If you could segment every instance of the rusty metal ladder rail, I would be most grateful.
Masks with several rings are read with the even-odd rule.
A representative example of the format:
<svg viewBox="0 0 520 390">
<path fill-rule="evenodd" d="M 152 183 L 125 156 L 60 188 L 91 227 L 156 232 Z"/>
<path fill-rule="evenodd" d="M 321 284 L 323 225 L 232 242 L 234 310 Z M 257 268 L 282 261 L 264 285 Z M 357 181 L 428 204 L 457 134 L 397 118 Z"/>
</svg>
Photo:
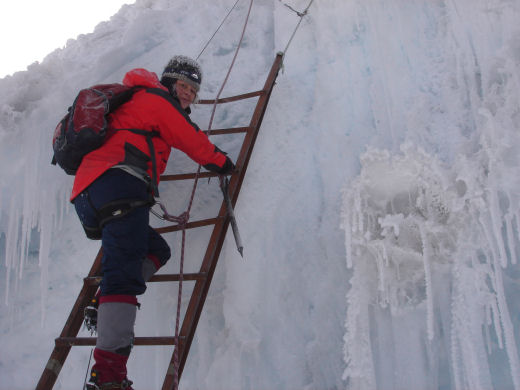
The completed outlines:
<svg viewBox="0 0 520 390">
<path fill-rule="evenodd" d="M 134 346 L 172 345 L 179 349 L 179 380 L 184 368 L 189 351 L 219 257 L 229 224 L 225 203 L 222 201 L 218 217 L 189 222 L 185 229 L 214 225 L 205 255 L 199 273 L 188 273 L 183 275 L 183 281 L 194 281 L 195 285 L 184 316 L 179 336 L 179 346 L 175 345 L 175 336 L 157 337 L 135 337 Z M 55 345 L 35 390 L 49 390 L 53 388 L 72 346 L 95 346 L 97 337 L 77 337 L 83 322 L 83 311 L 94 295 L 100 282 L 102 247 L 98 253 L 81 289 L 59 337 L 55 339 Z M 283 60 L 283 54 L 278 52 L 262 90 L 225 98 L 218 99 L 217 104 L 237 101 L 254 97 L 259 97 L 249 126 L 226 129 L 211 130 L 211 135 L 245 133 L 244 140 L 236 162 L 237 171 L 230 178 L 229 191 L 232 205 L 235 206 L 238 196 L 268 102 Z M 174 349 L 165 377 L 162 390 L 173 389 L 174 370 L 173 365 Z M 160 274 L 152 277 L 148 282 L 176 282 L 181 277 L 177 274 Z M 161 176 L 161 181 L 187 180 L 195 178 L 195 172 L 186 174 L 166 175 Z M 162 234 L 181 230 L 175 225 L 155 229 Z M 199 178 L 214 177 L 218 175 L 208 172 L 199 173 Z M 215 100 L 201 100 L 198 104 L 214 104 Z"/>
</svg>

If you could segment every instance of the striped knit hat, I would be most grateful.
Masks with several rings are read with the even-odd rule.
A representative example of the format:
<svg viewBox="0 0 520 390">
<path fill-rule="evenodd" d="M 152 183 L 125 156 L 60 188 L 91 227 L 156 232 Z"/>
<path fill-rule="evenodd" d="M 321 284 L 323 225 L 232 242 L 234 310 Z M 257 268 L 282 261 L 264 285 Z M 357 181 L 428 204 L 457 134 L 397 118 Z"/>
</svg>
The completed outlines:
<svg viewBox="0 0 520 390">
<path fill-rule="evenodd" d="M 172 92 L 172 86 L 176 80 L 182 80 L 189 84 L 198 92 L 200 88 L 200 84 L 202 80 L 202 71 L 200 65 L 194 60 L 188 57 L 180 55 L 176 55 L 170 60 L 164 69 L 161 79 L 161 83 L 167 87 Z"/>
</svg>

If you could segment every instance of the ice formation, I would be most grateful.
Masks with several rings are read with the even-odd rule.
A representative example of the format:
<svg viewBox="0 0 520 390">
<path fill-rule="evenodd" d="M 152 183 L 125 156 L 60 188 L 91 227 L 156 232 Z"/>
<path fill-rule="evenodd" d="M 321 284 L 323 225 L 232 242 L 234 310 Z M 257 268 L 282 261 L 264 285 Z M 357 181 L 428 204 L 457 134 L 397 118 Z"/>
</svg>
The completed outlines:
<svg viewBox="0 0 520 390">
<path fill-rule="evenodd" d="M 372 389 L 399 390 L 426 389 L 520 389 L 518 354 L 520 295 L 520 156 L 520 6 L 518 0 L 329 0 L 314 2 L 295 37 L 274 90 L 235 210 L 247 256 L 244 262 L 237 253 L 231 236 L 226 242 L 182 380 L 186 388 L 237 389 Z M 99 246 L 86 240 L 68 198 L 72 179 L 51 166 L 50 134 L 79 89 L 97 83 L 120 81 L 127 70 L 141 66 L 159 73 L 173 53 L 196 57 L 235 0 L 138 0 L 98 27 L 51 54 L 41 63 L 0 81 L 0 178 L 0 306 L 0 373 L 2 390 L 33 389 Z M 299 17 L 283 3 L 302 11 L 309 0 L 255 1 L 241 53 L 223 95 L 228 96 L 260 89 L 277 51 L 284 48 Z M 225 75 L 249 4 L 241 1 L 200 59 L 206 72 L 200 97 L 213 98 Z M 174 288 L 149 287 L 136 326 L 137 335 L 170 335 L 176 299 Z M 160 387 L 172 351 L 134 348 L 129 366 L 136 388 Z M 84 379 L 89 351 L 73 348 L 57 384 L 64 389 Z M 216 127 L 247 126 L 249 112 L 230 104 L 218 110 Z M 183 212 L 188 190 L 168 187 L 160 190 L 172 213 Z M 207 204 L 220 203 L 218 187 L 205 182 L 197 212 L 212 218 Z M 189 232 L 189 268 L 195 273 L 205 245 L 196 232 Z M 176 252 L 167 271 L 177 272 L 179 243 L 173 234 L 167 238 Z M 191 117 L 203 128 L 210 115 L 197 107 Z M 188 168 L 187 162 L 175 153 L 168 169 Z M 237 144 L 216 142 L 222 148 L 236 154 Z"/>
<path fill-rule="evenodd" d="M 509 364 L 509 372 L 515 389 L 520 388 L 520 366 L 510 310 L 505 296 L 504 269 L 516 261 L 519 219 L 516 196 L 494 186 L 497 167 L 490 166 L 491 156 L 482 156 L 482 166 L 470 167 L 464 158 L 451 169 L 412 144 L 406 144 L 397 156 L 383 150 L 369 149 L 362 158 L 362 170 L 356 181 L 344 189 L 342 224 L 345 233 L 347 267 L 354 269 L 347 298 L 346 330 L 344 350 L 347 366 L 344 375 L 354 389 L 385 387 L 375 379 L 385 377 L 379 375 L 390 364 L 397 373 L 409 377 L 403 381 L 411 388 L 438 388 L 427 373 L 434 372 L 448 358 L 456 389 L 493 389 L 493 373 L 487 358 L 496 348 L 505 349 Z M 408 319 L 418 315 L 423 318 L 424 326 L 407 327 Z M 439 341 L 449 333 L 450 345 L 439 347 Z M 403 361 L 398 352 L 402 348 L 408 348 L 408 358 Z M 385 324 L 377 324 L 377 319 L 386 318 Z M 418 370 L 410 369 L 410 363 Z"/>
</svg>

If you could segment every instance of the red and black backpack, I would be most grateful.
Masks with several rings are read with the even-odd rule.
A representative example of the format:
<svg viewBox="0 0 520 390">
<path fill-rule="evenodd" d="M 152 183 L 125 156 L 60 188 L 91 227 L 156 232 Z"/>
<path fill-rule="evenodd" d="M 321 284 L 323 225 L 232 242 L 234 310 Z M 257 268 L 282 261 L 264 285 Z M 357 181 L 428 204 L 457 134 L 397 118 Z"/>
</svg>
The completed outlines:
<svg viewBox="0 0 520 390">
<path fill-rule="evenodd" d="M 118 83 L 97 85 L 81 90 L 68 110 L 68 112 L 58 124 L 54 132 L 52 143 L 54 154 L 52 164 L 58 164 L 68 175 L 75 175 L 84 156 L 104 144 L 109 128 L 108 121 L 108 115 L 113 112 L 124 103 L 130 100 L 139 87 L 128 87 Z"/>
</svg>

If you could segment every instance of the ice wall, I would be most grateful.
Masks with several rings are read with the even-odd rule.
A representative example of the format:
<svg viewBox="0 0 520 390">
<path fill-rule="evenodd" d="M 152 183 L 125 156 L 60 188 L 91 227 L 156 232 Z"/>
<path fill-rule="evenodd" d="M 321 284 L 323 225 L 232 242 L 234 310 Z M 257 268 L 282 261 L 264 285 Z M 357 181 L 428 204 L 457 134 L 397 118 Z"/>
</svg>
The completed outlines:
<svg viewBox="0 0 520 390">
<path fill-rule="evenodd" d="M 372 388 L 392 383 L 391 388 L 437 388 L 453 379 L 456 389 L 470 388 L 479 389 L 493 388 L 493 383 L 513 383 L 517 389 L 520 370 L 515 334 L 505 293 L 504 272 L 508 272 L 510 262 L 516 262 L 515 248 L 518 244 L 518 219 L 505 217 L 511 209 L 499 205 L 496 187 L 481 187 L 489 178 L 489 173 L 470 167 L 451 170 L 423 151 L 407 143 L 399 154 L 391 155 L 388 151 L 370 150 L 362 157 L 362 173 L 345 191 L 342 217 L 346 244 L 347 264 L 354 272 L 347 298 L 348 305 L 345 340 L 345 359 L 348 364 L 344 376 L 354 388 Z M 501 378 L 491 355 L 496 348 L 505 349 L 509 362 L 508 378 Z M 446 378 L 436 376 L 440 368 L 450 361 Z M 494 218 L 498 219 L 496 228 L 492 227 Z"/>
<path fill-rule="evenodd" d="M 424 6 L 422 15 L 438 13 L 435 19 L 426 17 L 423 32 L 415 35 L 415 40 L 436 38 L 424 53 L 435 54 L 435 68 L 422 64 L 423 73 L 414 72 L 412 77 L 401 76 L 406 83 L 417 84 L 404 92 L 416 96 L 399 111 L 388 110 L 389 116 L 406 115 L 400 130 L 393 129 L 386 147 L 376 137 L 361 158 L 361 171 L 355 180 L 346 183 L 343 190 L 342 227 L 345 232 L 346 264 L 353 272 L 347 297 L 344 345 L 344 358 L 347 365 L 343 377 L 351 389 L 451 388 L 458 389 L 520 388 L 518 305 L 515 298 L 518 290 L 519 208 L 517 171 L 520 163 L 517 151 L 520 145 L 518 31 L 508 30 L 511 14 L 518 14 L 518 4 L 508 1 L 468 5 L 454 0 Z M 396 34 L 389 38 L 379 35 L 382 46 L 414 36 Z M 392 23 L 374 8 L 366 19 Z M 402 47 L 403 53 L 412 53 L 415 42 Z M 400 93 L 398 88 L 389 87 L 388 95 Z M 421 57 L 408 57 L 419 64 Z"/>
<path fill-rule="evenodd" d="M 518 388 L 518 302 L 519 191 L 518 166 L 520 13 L 517 0 L 366 1 L 322 0 L 314 3 L 293 42 L 276 85 L 235 211 L 245 246 L 245 261 L 237 254 L 231 237 L 227 239 L 182 380 L 186 388 L 259 389 L 315 389 Z M 50 165 L 49 134 L 78 89 L 93 83 L 119 81 L 127 70 L 137 66 L 160 72 L 170 55 L 181 53 L 195 57 L 235 1 L 139 0 L 87 35 L 52 53 L 45 61 L 0 82 L 0 149 L 2 186 L 0 192 L 0 305 L 0 354 L 0 389 L 23 390 L 34 387 L 99 245 L 86 240 L 67 198 L 72 180 Z M 240 55 L 224 96 L 260 89 L 276 52 L 285 46 L 298 17 L 280 1 L 256 0 Z M 248 4 L 242 1 L 200 60 L 205 70 L 202 98 L 214 96 L 227 70 Z M 142 296 L 136 334 L 159 336 L 172 333 L 177 289 L 153 286 Z M 135 348 L 128 367 L 137 388 L 160 387 L 172 351 L 168 348 Z M 84 380 L 89 351 L 75 347 L 56 387 L 67 388 Z M 203 181 L 193 216 L 211 217 L 210 206 L 220 203 L 218 187 Z M 228 104 L 218 112 L 215 127 L 244 126 L 248 111 Z M 190 189 L 164 186 L 160 189 L 171 213 L 183 212 Z M 194 271 L 204 248 L 202 233 L 189 232 L 188 269 Z M 174 234 L 167 237 L 175 253 L 165 273 L 178 270 L 179 239 Z M 174 152 L 169 171 L 193 169 L 182 156 Z M 204 128 L 209 116 L 204 110 L 195 109 L 192 118 Z M 232 155 L 238 151 L 233 140 L 214 141 Z M 308 0 L 286 2 L 299 11 L 308 5 Z"/>
</svg>

